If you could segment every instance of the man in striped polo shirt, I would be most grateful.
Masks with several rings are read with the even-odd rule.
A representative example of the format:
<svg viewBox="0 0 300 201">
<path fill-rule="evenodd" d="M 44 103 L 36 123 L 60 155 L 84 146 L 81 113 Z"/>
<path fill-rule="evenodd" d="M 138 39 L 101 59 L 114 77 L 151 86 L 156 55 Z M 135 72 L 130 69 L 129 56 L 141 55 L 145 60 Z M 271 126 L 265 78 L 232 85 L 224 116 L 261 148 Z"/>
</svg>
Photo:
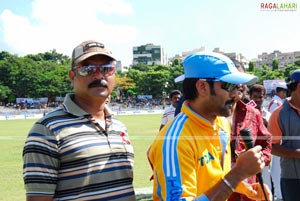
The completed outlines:
<svg viewBox="0 0 300 201">
<path fill-rule="evenodd" d="M 73 49 L 72 60 L 72 68 L 69 72 L 69 77 L 74 89 L 74 93 L 66 95 L 62 108 L 48 114 L 36 122 L 30 131 L 24 147 L 23 156 L 23 174 L 27 197 L 28 201 L 37 200 L 41 201 L 60 200 L 135 200 L 135 195 L 133 187 L 133 161 L 134 157 L 133 148 L 128 137 L 127 128 L 120 122 L 111 118 L 111 114 L 107 113 L 105 101 L 112 91 L 114 86 L 115 59 L 109 50 L 105 48 L 103 44 L 96 41 L 90 40 L 82 43 Z"/>
</svg>

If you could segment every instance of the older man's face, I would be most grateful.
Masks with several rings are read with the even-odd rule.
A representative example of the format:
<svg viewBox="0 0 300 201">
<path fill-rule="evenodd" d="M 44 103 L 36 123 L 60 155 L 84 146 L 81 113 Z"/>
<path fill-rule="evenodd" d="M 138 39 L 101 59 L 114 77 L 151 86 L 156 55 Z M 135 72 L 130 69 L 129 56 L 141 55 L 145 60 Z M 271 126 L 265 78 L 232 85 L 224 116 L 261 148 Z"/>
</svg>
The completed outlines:
<svg viewBox="0 0 300 201">
<path fill-rule="evenodd" d="M 94 56 L 87 59 L 81 63 L 76 66 L 74 70 L 70 71 L 69 76 L 73 86 L 76 96 L 86 99 L 98 99 L 104 102 L 109 95 L 112 91 L 114 86 L 114 67 L 111 60 L 107 57 L 99 56 Z"/>
</svg>

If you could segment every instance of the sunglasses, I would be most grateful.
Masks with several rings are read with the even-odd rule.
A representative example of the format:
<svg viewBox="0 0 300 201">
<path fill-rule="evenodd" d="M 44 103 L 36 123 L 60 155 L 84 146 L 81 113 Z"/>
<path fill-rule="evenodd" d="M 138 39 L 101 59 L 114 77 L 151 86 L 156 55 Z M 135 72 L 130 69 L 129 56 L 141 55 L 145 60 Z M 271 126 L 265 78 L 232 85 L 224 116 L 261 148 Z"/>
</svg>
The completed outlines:
<svg viewBox="0 0 300 201">
<path fill-rule="evenodd" d="M 79 74 L 80 75 L 86 77 L 84 76 L 89 76 L 97 72 L 97 69 L 99 69 L 99 70 L 102 75 L 109 76 L 113 75 L 115 71 L 115 64 L 114 62 L 110 62 L 112 63 L 101 65 L 94 65 L 90 64 L 80 67 L 76 69 Z"/>
<path fill-rule="evenodd" d="M 237 86 L 239 85 L 235 84 L 228 83 L 226 82 L 222 82 L 221 87 L 223 89 L 229 92 L 231 92 L 236 89 L 237 89 Z"/>
<path fill-rule="evenodd" d="M 236 89 L 237 89 L 237 88 L 239 85 L 226 82 L 221 82 L 222 84 L 221 83 L 221 88 L 227 91 L 227 92 L 231 92 Z M 200 80 L 208 82 L 220 82 L 219 80 L 213 79 L 200 79 Z"/>
</svg>

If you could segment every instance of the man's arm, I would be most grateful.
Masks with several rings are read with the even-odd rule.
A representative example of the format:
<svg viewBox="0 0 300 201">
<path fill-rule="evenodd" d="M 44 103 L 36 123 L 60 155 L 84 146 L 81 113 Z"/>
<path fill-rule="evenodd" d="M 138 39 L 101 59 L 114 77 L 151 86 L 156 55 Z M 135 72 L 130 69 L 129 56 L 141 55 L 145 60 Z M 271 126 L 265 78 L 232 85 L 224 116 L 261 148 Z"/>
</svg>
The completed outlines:
<svg viewBox="0 0 300 201">
<path fill-rule="evenodd" d="M 31 201 L 40 200 L 44 201 L 52 200 L 56 187 L 57 172 L 59 164 L 58 157 L 57 141 L 54 136 L 50 133 L 49 129 L 40 124 L 35 124 L 29 133 L 24 146 L 23 153 L 23 178 L 25 186 L 27 193 L 27 200 Z"/>
<path fill-rule="evenodd" d="M 167 109 L 166 109 L 163 114 L 160 123 L 161 121 L 161 124 L 159 130 L 159 131 L 164 127 L 168 120 L 167 115 Z"/>
<path fill-rule="evenodd" d="M 255 145 L 261 145 L 262 147 L 262 151 L 264 155 L 264 158 L 266 165 L 270 165 L 269 164 L 271 160 L 272 139 L 272 135 L 265 126 L 263 120 L 262 116 L 259 113 L 256 118 L 257 118 L 257 126 L 258 130 L 257 135 L 257 139 L 255 143 Z"/>
<path fill-rule="evenodd" d="M 275 155 L 280 156 L 278 157 L 291 158 L 300 158 L 300 149 L 293 149 L 284 147 L 278 144 L 272 144 L 272 154 Z"/>
<path fill-rule="evenodd" d="M 261 162 L 261 156 L 262 158 L 261 150 L 261 146 L 255 146 L 254 148 L 250 149 L 239 156 L 239 157 L 236 164 L 225 177 L 225 178 L 230 184 L 233 188 L 236 188 L 240 183 L 244 179 L 256 174 L 256 173 L 261 172 L 265 165 L 265 164 Z M 229 186 L 224 182 L 224 180 L 219 181 L 215 186 L 205 193 L 205 194 L 209 200 L 210 201 L 219 201 L 226 200 L 233 192 Z M 257 194 L 258 201 L 261 197 L 263 200 L 263 195 L 260 193 Z"/>
<path fill-rule="evenodd" d="M 269 106 L 268 109 L 269 107 L 269 112 L 271 112 L 271 113 L 283 103 L 280 102 L 275 100 L 273 102 L 271 101 Z"/>
</svg>

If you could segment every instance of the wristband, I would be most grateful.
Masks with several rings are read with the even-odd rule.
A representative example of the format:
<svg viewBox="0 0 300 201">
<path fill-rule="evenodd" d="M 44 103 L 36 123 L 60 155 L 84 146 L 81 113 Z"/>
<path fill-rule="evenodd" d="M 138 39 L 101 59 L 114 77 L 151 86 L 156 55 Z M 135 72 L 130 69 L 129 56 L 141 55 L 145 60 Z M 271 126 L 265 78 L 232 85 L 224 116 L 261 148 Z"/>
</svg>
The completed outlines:
<svg viewBox="0 0 300 201">
<path fill-rule="evenodd" d="M 235 192 L 235 189 L 226 178 L 223 178 L 223 182 L 228 186 L 226 187 L 229 187 L 232 192 Z"/>
</svg>

